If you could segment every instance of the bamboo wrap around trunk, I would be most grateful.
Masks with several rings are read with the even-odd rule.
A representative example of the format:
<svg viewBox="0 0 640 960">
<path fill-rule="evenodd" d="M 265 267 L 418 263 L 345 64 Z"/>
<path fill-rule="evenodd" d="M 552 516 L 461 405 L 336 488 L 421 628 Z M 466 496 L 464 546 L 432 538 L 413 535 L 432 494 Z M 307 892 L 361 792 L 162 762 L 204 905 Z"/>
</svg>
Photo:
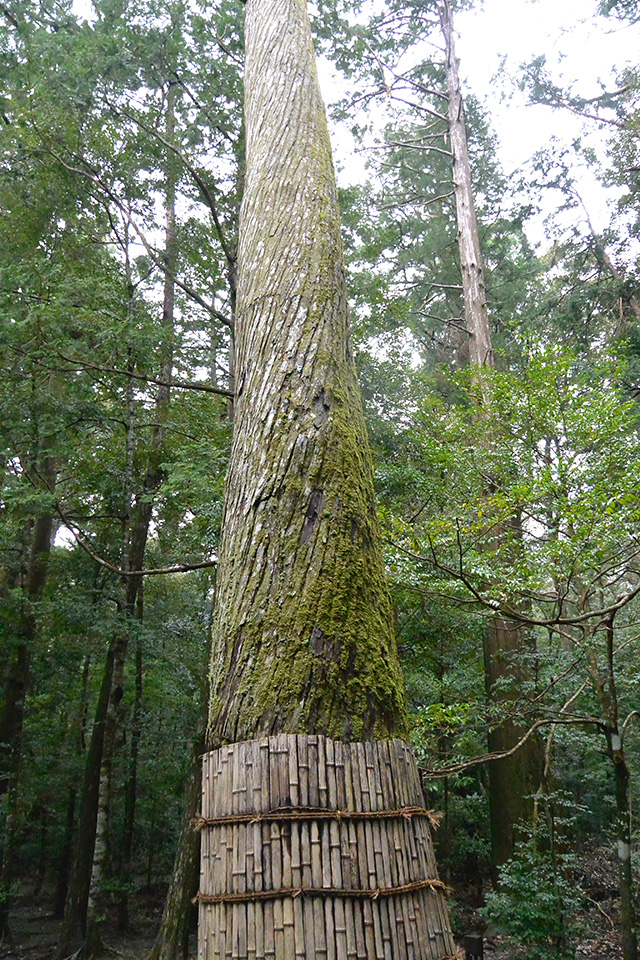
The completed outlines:
<svg viewBox="0 0 640 960">
<path fill-rule="evenodd" d="M 225 746 L 204 755 L 199 943 L 199 960 L 383 960 L 442 960 L 455 954 L 444 898 L 444 885 L 438 880 L 429 827 L 415 759 L 410 747 L 401 740 L 348 743 L 317 736 L 284 734 Z"/>
</svg>

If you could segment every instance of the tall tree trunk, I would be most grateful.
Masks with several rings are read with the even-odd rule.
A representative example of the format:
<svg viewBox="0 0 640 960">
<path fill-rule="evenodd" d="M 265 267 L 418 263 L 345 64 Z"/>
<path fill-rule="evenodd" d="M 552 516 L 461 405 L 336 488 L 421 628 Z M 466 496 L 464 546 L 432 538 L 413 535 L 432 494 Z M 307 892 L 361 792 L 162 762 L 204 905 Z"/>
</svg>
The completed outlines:
<svg viewBox="0 0 640 960">
<path fill-rule="evenodd" d="M 122 851 L 118 873 L 120 892 L 117 905 L 118 913 L 118 927 L 121 932 L 127 932 L 129 925 L 129 893 L 131 878 L 131 863 L 134 837 L 135 815 L 137 792 L 138 759 L 141 730 L 143 699 L 143 654 L 141 637 L 138 635 L 136 643 L 135 670 L 135 697 L 130 729 L 130 742 L 129 765 L 125 789 L 124 824 Z M 142 620 L 141 585 L 137 603 L 138 623 Z"/>
<path fill-rule="evenodd" d="M 445 61 L 448 104 L 449 135 L 453 164 L 453 182 L 457 224 L 457 236 L 461 270 L 466 322 L 469 336 L 469 361 L 473 368 L 494 367 L 494 353 L 488 315 L 486 286 L 471 173 L 463 100 L 459 74 L 459 64 L 455 49 L 453 17 L 449 0 L 439 0 L 439 14 L 441 27 L 445 42 Z"/>
<path fill-rule="evenodd" d="M 637 937 L 635 907 L 633 891 L 634 886 L 631 856 L 631 815 L 630 792 L 630 774 L 620 737 L 617 731 L 610 736 L 611 755 L 614 763 L 617 818 L 618 861 L 621 904 L 620 908 L 623 956 L 623 960 L 637 960 Z"/>
<path fill-rule="evenodd" d="M 14 843 L 16 823 L 17 794 L 26 699 L 31 677 L 31 661 L 37 629 L 36 606 L 42 597 L 46 582 L 53 530 L 53 515 L 44 511 L 34 522 L 29 562 L 24 584 L 24 591 L 21 615 L 16 627 L 17 644 L 9 672 L 0 717 L 0 797 L 8 792 L 7 813 L 3 827 L 2 848 L 0 852 L 0 938 L 8 932 L 9 916 L 11 904 L 10 892 L 14 877 Z M 54 493 L 56 482 L 56 461 L 50 456 L 44 459 L 41 469 L 48 493 Z"/>
<path fill-rule="evenodd" d="M 494 872 L 512 856 L 519 833 L 519 824 L 530 819 L 533 812 L 534 794 L 540 783 L 542 768 L 541 756 L 537 740 L 532 738 L 512 756 L 489 763 L 489 793 L 491 852 L 492 865 Z M 515 623 L 495 618 L 487 626 L 484 636 L 485 681 L 489 701 L 509 715 L 517 711 L 518 688 L 527 678 L 527 669 L 523 663 L 527 642 L 520 627 Z M 488 732 L 488 745 L 490 752 L 503 752 L 511 749 L 526 731 L 516 717 L 507 716 Z"/>
<path fill-rule="evenodd" d="M 72 862 L 75 820 L 78 795 L 77 785 L 74 783 L 70 789 L 69 796 L 65 834 L 60 859 L 58 864 L 57 877 L 53 914 L 57 919 L 63 919 L 65 904 L 69 888 L 69 881 Z M 81 694 L 77 719 L 78 754 L 82 758 L 86 751 L 86 735 L 88 704 L 88 687 L 90 667 L 90 656 L 85 656 L 83 665 Z"/>
<path fill-rule="evenodd" d="M 164 441 L 170 401 L 170 381 L 172 372 L 177 241 L 175 211 L 175 178 L 168 175 L 166 182 L 166 213 L 165 258 L 167 266 L 165 273 L 162 326 L 162 359 L 156 403 L 156 413 L 142 489 L 136 499 L 130 521 L 125 524 L 123 551 L 123 567 L 128 570 L 142 570 L 155 497 L 163 478 Z M 104 923 L 104 906 L 103 885 L 106 875 L 109 847 L 107 834 L 110 815 L 110 789 L 112 764 L 118 745 L 122 741 L 123 719 L 122 701 L 124 682 L 124 674 L 131 622 L 134 615 L 142 578 L 129 576 L 124 579 L 123 632 L 115 643 L 111 693 L 106 721 L 98 794 L 98 809 L 95 820 L 97 835 L 93 842 L 94 858 L 86 906 L 87 918 L 83 926 L 88 955 L 98 955 L 102 949 L 102 931 Z M 174 85 L 169 87 L 167 133 L 173 133 L 175 99 Z M 134 445 L 130 442 L 134 432 L 129 428 L 127 447 L 128 474 L 132 482 Z M 133 422 L 133 380 L 129 384 L 129 423 Z M 122 890 L 119 908 L 121 916 L 126 915 L 126 890 Z"/>
<path fill-rule="evenodd" d="M 129 614 L 129 593 L 137 590 L 139 579 L 125 576 L 121 585 L 125 600 L 119 606 L 121 618 L 120 632 L 113 642 L 114 657 L 110 692 L 104 730 L 98 785 L 93 856 L 86 909 L 85 938 L 84 951 L 88 957 L 99 957 L 104 951 L 102 936 L 106 910 L 104 883 L 107 878 L 109 865 L 112 786 L 113 765 L 118 751 L 124 741 L 124 695 L 125 673 L 130 631 Z M 124 480 L 122 495 L 123 507 L 121 561 L 122 569 L 127 571 L 138 568 L 131 566 L 131 548 L 133 537 L 132 503 L 134 486 L 134 464 L 136 448 L 135 419 L 135 405 L 133 379 L 129 376 L 126 386 L 126 432 Z M 133 289 L 128 250 L 127 246 L 126 269 L 129 293 L 128 309 L 131 313 L 133 302 Z M 134 363 L 133 347 L 129 342 L 127 367 L 133 373 Z"/>
<path fill-rule="evenodd" d="M 116 656 L 121 656 L 121 651 L 116 651 L 117 640 L 112 640 L 108 648 L 87 756 L 81 794 L 80 809 L 74 847 L 74 855 L 61 935 L 56 956 L 60 960 L 83 949 L 85 941 L 88 902 L 96 835 L 100 780 L 107 715 L 112 692 L 112 683 Z"/>
<path fill-rule="evenodd" d="M 450 0 L 439 0 L 439 16 L 445 43 L 445 60 L 448 103 L 449 136 L 453 161 L 453 184 L 456 209 L 458 242 L 467 328 L 469 336 L 469 360 L 480 401 L 478 416 L 482 416 L 490 398 L 482 371 L 495 369 L 495 360 L 487 304 L 487 292 L 474 196 L 458 61 L 455 49 L 453 17 Z M 539 783 L 541 766 L 538 745 L 533 737 L 513 756 L 489 765 L 492 864 L 494 871 L 513 854 L 518 822 L 530 817 L 533 807 L 532 796 Z M 487 625 L 484 637 L 485 679 L 488 699 L 502 703 L 508 711 L 518 693 L 500 689 L 503 680 L 511 680 L 511 690 L 526 676 L 521 663 L 525 642 L 521 629 L 514 623 L 495 618 Z M 518 741 L 522 732 L 514 720 L 506 720 L 490 731 L 488 738 L 489 751 L 507 751 Z M 493 537 L 498 543 L 501 533 L 496 530 Z"/>
<path fill-rule="evenodd" d="M 58 865 L 56 886 L 53 910 L 53 916 L 57 919 L 62 919 L 64 915 L 64 908 L 68 892 L 71 864 L 77 795 L 75 786 L 70 789 L 67 805 L 67 812 L 65 830 L 61 854 Z"/>
<path fill-rule="evenodd" d="M 607 743 L 607 751 L 613 763 L 616 804 L 618 869 L 621 901 L 620 908 L 620 921 L 623 955 L 623 960 L 638 960 L 636 919 L 633 874 L 631 856 L 632 825 L 631 819 L 630 772 L 625 756 L 623 740 L 619 724 L 619 711 L 615 664 L 615 614 L 611 614 L 605 625 L 607 660 L 606 674 L 602 670 L 592 649 L 589 660 L 590 673 L 596 695 L 600 705 Z"/>
<path fill-rule="evenodd" d="M 348 739 L 390 735 L 405 728 L 405 708 L 377 527 L 371 465 L 347 322 L 347 297 L 338 205 L 325 113 L 318 86 L 305 0 L 249 0 L 246 6 L 245 110 L 247 130 L 247 168 L 240 226 L 237 329 L 237 395 L 234 436 L 228 475 L 213 632 L 212 691 L 208 738 L 211 745 L 274 732 L 323 732 Z"/>
<path fill-rule="evenodd" d="M 179 840 L 159 931 L 156 940 L 146 960 L 178 960 L 188 941 L 190 921 L 193 910 L 193 898 L 197 891 L 199 875 L 200 835 L 193 825 L 200 808 L 202 759 L 209 704 L 208 664 L 210 657 L 210 644 L 208 644 L 204 680 L 201 693 L 200 715 L 195 737 L 193 754 L 185 792 L 185 805 Z M 237 262 L 229 258 L 227 274 L 232 322 L 228 350 L 228 390 L 235 391 L 235 345 L 233 328 L 237 310 Z M 175 261 L 175 223 L 174 198 L 167 192 L 167 253 L 173 249 Z M 217 386 L 217 354 L 215 332 L 211 332 L 211 361 L 210 378 L 212 385 Z M 173 300 L 169 313 L 167 296 L 168 290 L 165 280 L 165 317 L 170 316 L 173 325 Z M 234 417 L 234 403 L 231 397 L 227 404 L 227 418 L 232 422 Z"/>
<path fill-rule="evenodd" d="M 197 892 L 199 876 L 200 836 L 195 824 L 201 806 L 202 758 L 205 747 L 205 735 L 209 703 L 209 685 L 205 668 L 201 692 L 200 711 L 185 794 L 185 805 L 179 841 L 159 932 L 153 947 L 146 960 L 179 960 L 188 937 L 194 897 Z M 207 663 L 210 652 L 210 642 L 207 646 Z"/>
<path fill-rule="evenodd" d="M 339 210 L 324 107 L 320 96 L 305 0 L 247 0 L 245 30 L 245 113 L 247 132 L 247 167 L 239 234 L 235 429 L 225 492 L 225 509 L 212 632 L 211 697 L 207 738 L 209 747 L 274 734 L 297 734 L 309 749 L 308 760 L 296 758 L 299 769 L 312 770 L 304 803 L 317 808 L 310 780 L 325 776 L 330 764 L 326 756 L 314 764 L 309 740 L 322 733 L 341 740 L 385 738 L 406 730 L 405 704 L 375 510 L 372 469 L 351 346 Z M 345 913 L 318 900 L 311 911 L 296 910 L 293 896 L 285 896 L 284 906 L 265 906 L 260 934 L 281 955 L 315 958 L 317 943 L 346 957 Z M 203 889 L 201 951 L 220 950 L 228 917 L 229 946 L 245 959 L 259 935 L 249 907 L 222 907 L 222 924 L 215 920 Z M 247 799 L 249 769 L 240 762 L 228 799 L 231 810 L 239 792 Z M 453 953 L 445 908 L 439 900 L 437 928 L 444 954 Z M 269 763 L 284 752 L 274 746 L 285 741 L 298 753 L 298 738 L 282 736 L 268 740 Z M 410 753 L 403 786 L 420 781 Z M 203 811 L 212 811 L 214 775 L 208 779 Z M 222 879 L 203 857 L 205 885 Z M 278 806 L 280 774 L 273 766 L 273 803 Z M 244 858 L 247 840 L 238 834 L 234 857 Z M 430 940 L 415 949 L 418 956 L 435 956 Z M 274 874 L 286 878 L 275 857 Z M 230 880 L 229 893 L 245 888 Z"/>
</svg>

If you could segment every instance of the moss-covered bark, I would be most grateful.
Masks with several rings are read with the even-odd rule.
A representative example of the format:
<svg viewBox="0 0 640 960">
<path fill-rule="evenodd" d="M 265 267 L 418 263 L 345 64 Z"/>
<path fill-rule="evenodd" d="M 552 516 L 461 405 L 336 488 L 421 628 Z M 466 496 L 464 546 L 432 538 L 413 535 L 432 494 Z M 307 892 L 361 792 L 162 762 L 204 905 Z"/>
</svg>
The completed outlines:
<svg viewBox="0 0 640 960">
<path fill-rule="evenodd" d="M 371 463 L 351 348 L 338 202 L 324 107 L 319 91 L 305 0 L 248 0 L 246 11 L 246 78 L 247 171 L 240 227 L 237 327 L 237 398 L 233 447 L 228 477 L 213 634 L 212 687 L 208 738 L 211 745 L 274 732 L 322 732 L 338 738 L 369 738 L 403 731 L 404 705 L 376 520 Z"/>
</svg>

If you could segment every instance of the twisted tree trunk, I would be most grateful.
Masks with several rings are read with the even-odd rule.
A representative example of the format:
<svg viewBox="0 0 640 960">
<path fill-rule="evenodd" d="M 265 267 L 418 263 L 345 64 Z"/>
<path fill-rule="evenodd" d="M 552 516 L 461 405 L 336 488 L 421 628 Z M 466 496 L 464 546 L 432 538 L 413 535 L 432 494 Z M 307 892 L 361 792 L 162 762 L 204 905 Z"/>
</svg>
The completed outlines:
<svg viewBox="0 0 640 960">
<path fill-rule="evenodd" d="M 324 107 L 319 90 L 305 0 L 249 0 L 246 9 L 245 103 L 247 131 L 247 171 L 240 227 L 237 326 L 237 397 L 234 438 L 229 470 L 213 632 L 212 677 L 209 741 L 212 745 L 274 732 L 321 732 L 348 739 L 386 736 L 405 728 L 404 696 L 393 637 L 390 606 L 378 536 L 370 458 L 347 321 L 347 298 L 338 202 Z"/>
<path fill-rule="evenodd" d="M 376 768 L 372 744 L 347 745 L 339 741 L 384 739 L 406 729 L 405 706 L 376 517 L 371 462 L 351 346 L 339 210 L 325 114 L 319 90 L 305 0 L 248 0 L 246 7 L 245 109 L 247 133 L 247 169 L 240 223 L 237 316 L 237 397 L 213 625 L 208 745 L 237 744 L 205 755 L 203 817 L 215 809 L 272 810 L 301 804 L 313 820 L 311 837 L 321 836 L 328 855 L 329 829 L 321 822 L 326 803 L 360 803 L 334 772 L 349 767 L 349 783 Z M 429 904 L 398 900 L 394 912 L 386 904 L 346 906 L 339 897 L 368 897 L 365 883 L 411 897 L 413 888 L 389 869 L 394 854 L 406 864 L 418 833 L 396 840 L 393 851 L 371 868 L 364 830 L 360 853 L 342 851 L 351 866 L 340 881 L 337 863 L 321 865 L 320 842 L 301 835 L 294 859 L 294 834 L 276 825 L 277 850 L 261 855 L 242 829 L 225 835 L 225 858 L 232 850 L 233 875 L 218 870 L 220 833 L 203 841 L 200 946 L 203 955 L 230 951 L 243 960 L 263 950 L 284 957 L 348 956 L 371 935 L 366 955 L 378 955 L 385 929 L 385 956 L 441 957 L 454 951 L 428 836 L 421 834 L 429 865 L 411 881 L 431 888 Z M 398 794 L 367 785 L 366 792 L 377 811 L 399 802 L 419 803 L 419 779 L 411 751 L 395 742 L 406 763 L 397 779 Z M 423 936 L 417 940 L 408 915 L 423 918 Z M 337 888 L 335 904 L 326 886 L 330 875 Z M 333 830 L 330 849 L 338 851 L 343 843 Z M 227 763 L 233 779 L 216 775 Z M 224 904 L 218 910 L 217 891 L 222 883 Z M 255 897 L 267 899 L 263 910 L 253 906 Z M 256 789 L 268 807 L 255 806 Z"/>
</svg>

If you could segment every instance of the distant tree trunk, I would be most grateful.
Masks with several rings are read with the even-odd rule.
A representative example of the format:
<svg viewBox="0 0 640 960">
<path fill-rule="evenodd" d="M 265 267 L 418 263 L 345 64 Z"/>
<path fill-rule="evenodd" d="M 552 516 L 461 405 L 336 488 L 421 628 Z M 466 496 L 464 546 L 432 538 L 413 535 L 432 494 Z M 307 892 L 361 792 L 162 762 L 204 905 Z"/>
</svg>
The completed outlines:
<svg viewBox="0 0 640 960">
<path fill-rule="evenodd" d="M 9 793 L 0 860 L 0 938 L 8 932 L 9 916 L 11 903 L 10 892 L 14 877 L 14 845 L 17 799 L 17 782 L 20 764 L 26 698 L 31 678 L 31 660 L 37 631 L 36 606 L 42 597 L 46 582 L 53 530 L 53 514 L 44 511 L 34 522 L 29 561 L 23 587 L 23 602 L 21 615 L 15 631 L 17 642 L 7 681 L 0 716 L 0 796 Z M 54 457 L 45 457 L 41 469 L 48 493 L 54 493 L 56 482 L 56 463 Z"/>
<path fill-rule="evenodd" d="M 72 862 L 75 818 L 78 796 L 77 786 L 74 782 L 69 792 L 69 796 L 65 834 L 60 859 L 58 864 L 56 888 L 53 913 L 55 918 L 62 919 L 69 887 L 69 880 Z M 81 693 L 77 718 L 77 745 L 79 757 L 84 757 L 86 750 L 86 734 L 88 707 L 88 687 L 90 667 L 90 656 L 85 656 L 83 665 Z"/>
<path fill-rule="evenodd" d="M 615 614 L 611 614 L 605 625 L 607 652 L 607 672 L 602 672 L 594 653 L 590 652 L 590 672 L 594 690 L 599 701 L 607 743 L 607 751 L 613 763 L 615 784 L 618 868 L 620 891 L 620 920 L 623 960 L 638 960 L 637 935 L 633 872 L 631 856 L 632 829 L 630 785 L 630 772 L 625 753 L 622 732 L 620 728 L 617 686 L 615 671 Z"/>
<path fill-rule="evenodd" d="M 455 48 L 453 16 L 449 0 L 439 0 L 439 15 L 445 43 L 445 60 L 448 100 L 449 135 L 453 160 L 453 181 L 466 323 L 469 336 L 469 361 L 478 391 L 480 404 L 478 416 L 483 416 L 482 406 L 490 402 L 482 369 L 494 370 L 495 360 L 487 304 L 487 292 L 473 189 L 462 94 Z M 494 870 L 512 856 L 519 822 L 530 817 L 533 807 L 532 796 L 540 781 L 541 764 L 537 742 L 532 738 L 514 756 L 489 764 L 492 863 Z M 521 655 L 525 649 L 525 638 L 517 624 L 496 618 L 487 625 L 484 637 L 485 681 L 489 699 L 502 703 L 508 711 L 513 705 L 518 692 L 513 689 L 526 674 Z M 490 751 L 508 751 L 522 734 L 517 721 L 509 719 L 492 729 L 487 737 Z M 500 690 L 503 680 L 511 681 L 511 690 Z M 496 531 L 493 538 L 498 542 L 502 532 Z"/>
<path fill-rule="evenodd" d="M 102 950 L 102 932 L 104 920 L 104 898 L 102 889 L 108 866 L 111 768 L 116 751 L 122 738 L 124 675 L 131 625 L 142 578 L 128 576 L 123 580 L 123 630 L 110 646 L 111 670 L 106 716 L 102 722 L 103 734 L 99 744 L 100 754 L 97 786 L 92 783 L 89 795 L 96 808 L 92 815 L 87 814 L 83 841 L 78 835 L 77 844 L 91 845 L 93 859 L 89 861 L 89 875 L 70 885 L 70 895 L 73 888 L 78 891 L 68 903 L 69 918 L 65 917 L 59 956 L 83 946 L 89 955 L 98 955 Z M 123 567 L 128 570 L 142 570 L 155 497 L 164 475 L 162 467 L 166 426 L 169 410 L 173 352 L 175 285 L 177 246 L 175 211 L 175 181 L 168 176 L 166 192 L 166 235 L 165 256 L 166 264 L 162 322 L 163 340 L 162 361 L 159 379 L 164 383 L 157 388 L 156 413 L 142 489 L 136 499 L 130 519 L 125 525 L 123 540 Z M 132 486 L 133 470 L 133 431 L 129 428 L 127 446 L 127 473 Z M 133 380 L 128 383 L 129 423 L 133 423 Z M 74 863 L 78 869 L 87 870 L 87 856 L 80 852 Z M 122 891 L 119 909 L 121 916 L 126 915 L 126 891 Z M 168 110 L 172 118 L 176 93 L 169 93 Z M 90 766 L 94 777 L 97 771 L 92 762 Z M 93 828 L 93 838 L 85 831 Z"/>
<path fill-rule="evenodd" d="M 122 654 L 116 651 L 116 641 L 112 639 L 108 648 L 87 756 L 81 794 L 80 809 L 74 847 L 74 853 L 62 929 L 56 957 L 60 960 L 83 949 L 85 941 L 88 902 L 95 843 L 98 812 L 100 777 L 108 709 L 111 696 L 115 657 Z"/>
<path fill-rule="evenodd" d="M 623 955 L 623 960 L 637 960 L 637 938 L 633 875 L 631 855 L 631 818 L 630 773 L 619 734 L 616 732 L 610 736 L 610 749 L 614 765 L 617 818 L 618 861 L 621 904 L 620 908 Z"/>
<path fill-rule="evenodd" d="M 601 239 L 596 232 L 583 201 L 578 195 L 581 204 L 587 221 L 587 225 L 592 239 L 596 258 L 601 261 L 620 288 L 624 288 L 626 279 L 609 255 Z M 623 305 L 627 306 L 633 314 L 636 321 L 640 321 L 640 300 L 630 291 L 620 295 L 620 328 L 618 332 L 620 337 L 625 337 L 628 333 L 629 324 L 624 314 Z"/>
<path fill-rule="evenodd" d="M 492 866 L 494 871 L 512 856 L 518 835 L 519 824 L 530 819 L 533 811 L 533 797 L 540 784 L 542 764 L 538 742 L 533 737 L 511 757 L 489 763 L 489 797 Z M 513 622 L 495 618 L 487 626 L 484 637 L 485 679 L 487 694 L 491 702 L 499 706 L 509 714 L 516 711 L 520 684 L 528 679 L 524 657 L 528 652 L 526 639 L 521 628 Z M 523 735 L 525 729 L 515 716 L 503 720 L 488 733 L 488 747 L 491 752 L 502 752 L 511 749 Z"/>
<path fill-rule="evenodd" d="M 113 763 L 123 740 L 123 726 L 125 670 L 130 636 L 129 611 L 129 597 L 133 592 L 134 600 L 139 584 L 139 578 L 123 577 L 124 603 L 119 603 L 120 630 L 112 642 L 113 664 L 99 771 L 93 852 L 86 905 L 84 953 L 89 957 L 99 957 L 105 952 L 102 937 L 106 908 L 104 882 L 107 877 L 110 841 L 112 782 Z M 134 487 L 134 466 L 136 446 L 135 421 L 135 406 L 133 380 L 130 376 L 126 383 L 126 433 L 124 479 L 122 494 L 123 511 L 122 530 L 121 565 L 126 572 L 138 568 L 131 565 L 131 546 L 133 539 L 132 499 Z M 130 292 L 128 307 L 131 312 L 133 300 L 133 287 L 130 277 L 130 262 L 127 248 L 126 265 L 127 285 Z M 132 373 L 134 364 L 133 347 L 128 343 L 128 370 Z"/>
<path fill-rule="evenodd" d="M 247 164 L 239 243 L 235 428 L 227 485 L 213 633 L 212 690 L 208 740 L 211 745 L 274 732 L 323 732 L 345 739 L 383 737 L 405 729 L 405 707 L 377 525 L 370 458 L 347 321 L 348 310 L 339 213 L 324 107 L 320 96 L 304 0 L 249 0 L 246 6 L 245 112 L 247 129 Z"/>
<path fill-rule="evenodd" d="M 158 379 L 164 383 L 158 387 L 155 409 L 155 420 L 148 457 L 143 489 L 136 502 L 131 536 L 130 557 L 130 569 L 142 569 L 155 498 L 164 476 L 163 463 L 166 428 L 170 407 L 170 383 L 172 374 L 175 313 L 175 281 L 177 262 L 176 190 L 175 177 L 170 159 L 165 178 L 165 262 L 162 323 L 162 361 Z M 130 881 L 131 851 L 135 818 L 137 755 L 142 698 L 142 646 L 139 638 L 136 653 L 136 694 L 133 718 L 129 776 L 125 801 L 125 842 L 119 870 L 122 887 L 118 907 L 120 929 L 125 930 L 128 924 L 128 886 Z M 126 608 L 128 619 L 133 618 L 137 607 L 138 621 L 142 620 L 142 581 L 138 578 L 130 578 L 127 585 Z M 169 140 L 173 140 L 175 124 L 176 85 L 171 83 L 167 91 L 166 135 Z"/>
<path fill-rule="evenodd" d="M 67 811 L 65 831 L 61 854 L 58 865 L 56 887 L 53 911 L 53 916 L 57 919 L 62 919 L 64 915 L 64 907 L 67 896 L 71 863 L 77 794 L 76 788 L 72 787 L 69 792 L 69 798 L 67 804 Z"/>
<path fill-rule="evenodd" d="M 190 921 L 193 909 L 193 899 L 198 890 L 199 872 L 200 834 L 194 825 L 201 806 L 202 756 L 204 749 L 204 738 L 208 713 L 209 685 L 205 681 L 202 688 L 200 713 L 185 795 L 185 804 L 179 842 L 168 892 L 165 901 L 160 929 L 155 944 L 145 960 L 180 960 L 184 952 L 184 945 L 188 940 Z"/>
<path fill-rule="evenodd" d="M 205 735 L 209 705 L 208 669 L 210 657 L 210 644 L 208 644 L 201 700 L 200 714 L 195 736 L 192 760 L 186 785 L 184 810 L 179 840 L 159 931 L 156 940 L 146 960 L 177 960 L 184 953 L 185 959 L 191 918 L 193 914 L 193 898 L 197 892 L 199 876 L 200 835 L 193 824 L 200 809 L 202 757 L 205 747 Z M 235 389 L 235 351 L 234 328 L 237 305 L 237 283 L 236 262 L 229 258 L 227 274 L 231 316 L 232 320 L 228 350 L 228 389 L 233 393 Z M 215 331 L 211 331 L 211 356 L 210 379 L 213 386 L 217 386 L 217 351 Z M 231 397 L 227 403 L 226 416 L 233 423 L 234 413 L 234 402 Z M 238 185 L 241 190 L 242 176 L 240 172 Z"/>
<path fill-rule="evenodd" d="M 487 295 L 472 180 L 462 93 L 459 75 L 459 64 L 455 50 L 453 17 L 449 0 L 439 0 L 439 15 L 445 43 L 445 61 L 448 103 L 449 134 L 453 165 L 453 182 L 457 224 L 457 232 L 466 320 L 469 337 L 469 360 L 471 365 L 478 368 L 494 366 L 494 354 L 487 305 Z"/>
<path fill-rule="evenodd" d="M 118 873 L 121 890 L 118 900 L 118 927 L 121 932 L 127 932 L 129 924 L 129 890 L 131 878 L 131 864 L 134 836 L 135 814 L 137 791 L 138 760 L 141 731 L 143 700 L 143 654 L 141 637 L 138 635 L 136 642 L 135 671 L 135 696 L 130 729 L 130 741 L 129 764 L 125 789 L 124 824 L 122 851 Z M 137 602 L 138 622 L 142 621 L 141 584 Z"/>
</svg>

